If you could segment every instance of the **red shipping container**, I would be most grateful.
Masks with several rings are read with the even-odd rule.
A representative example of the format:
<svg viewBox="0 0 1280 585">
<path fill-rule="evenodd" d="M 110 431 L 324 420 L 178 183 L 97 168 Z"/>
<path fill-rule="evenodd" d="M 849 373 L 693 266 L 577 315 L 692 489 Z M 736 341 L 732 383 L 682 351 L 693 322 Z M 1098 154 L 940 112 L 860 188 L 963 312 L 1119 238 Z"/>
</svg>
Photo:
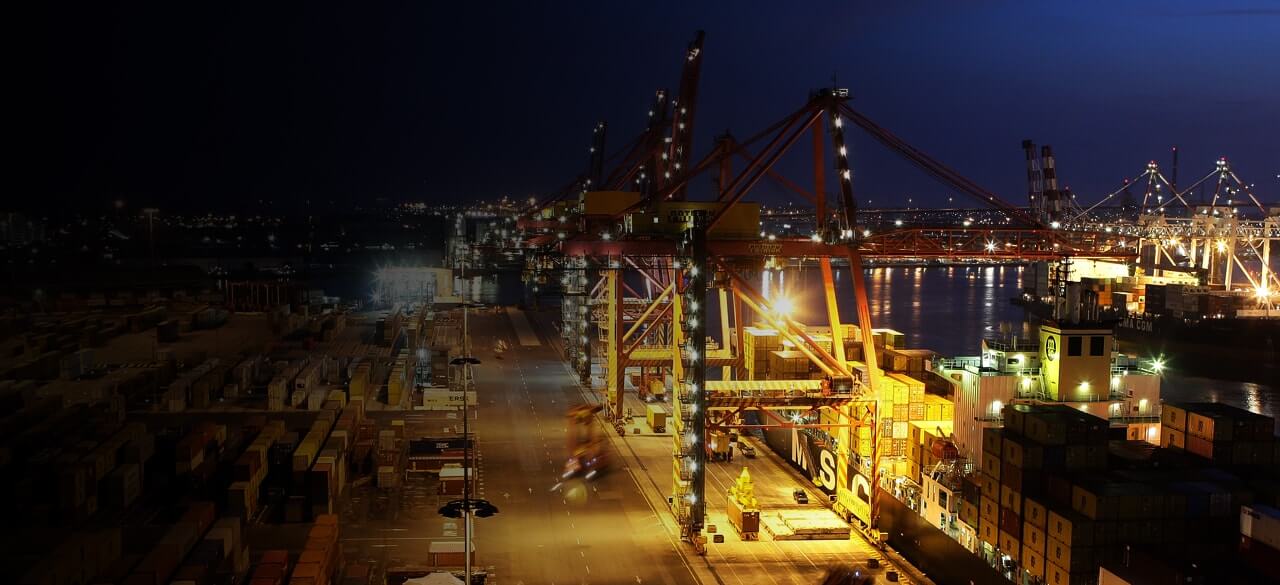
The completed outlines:
<svg viewBox="0 0 1280 585">
<path fill-rule="evenodd" d="M 298 565 L 313 564 L 319 565 L 323 567 L 328 564 L 329 556 L 325 550 L 304 550 L 299 557 L 298 561 Z"/>
<path fill-rule="evenodd" d="M 257 580 L 259 579 L 270 580 L 274 582 L 278 582 L 284 577 L 285 571 L 285 566 L 273 563 L 271 564 L 261 564 L 254 570 L 253 579 Z"/>
<path fill-rule="evenodd" d="M 1022 492 L 1022 469 L 1005 461 L 1002 466 L 1001 481 L 1015 491 Z"/>
<path fill-rule="evenodd" d="M 308 536 L 311 538 L 322 537 L 330 541 L 336 542 L 337 538 L 337 527 L 332 525 L 316 525 L 311 528 Z"/>
<path fill-rule="evenodd" d="M 1242 535 L 1239 547 L 1239 557 L 1256 570 L 1280 582 L 1280 552 L 1259 541 L 1250 538 Z"/>
<path fill-rule="evenodd" d="M 301 577 L 314 577 L 322 574 L 321 566 L 317 563 L 307 563 L 299 562 L 295 567 L 291 576 L 292 578 Z"/>
<path fill-rule="evenodd" d="M 274 549 L 263 551 L 260 563 L 265 564 L 276 564 L 287 567 L 289 563 L 289 558 L 287 550 Z"/>
<path fill-rule="evenodd" d="M 1000 512 L 999 529 L 1013 536 L 1016 539 L 1021 539 L 1022 523 L 1020 515 L 1007 508 L 1002 508 Z"/>
<path fill-rule="evenodd" d="M 304 548 L 307 550 L 327 550 L 332 547 L 333 543 L 329 538 L 322 536 L 315 537 L 309 537 Z"/>
</svg>

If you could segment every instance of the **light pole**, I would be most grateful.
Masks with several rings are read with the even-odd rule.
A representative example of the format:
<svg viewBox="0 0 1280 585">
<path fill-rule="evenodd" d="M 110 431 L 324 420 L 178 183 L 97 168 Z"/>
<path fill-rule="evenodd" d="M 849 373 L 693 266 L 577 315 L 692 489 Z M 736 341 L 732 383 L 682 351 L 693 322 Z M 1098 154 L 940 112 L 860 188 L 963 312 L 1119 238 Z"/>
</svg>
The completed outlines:
<svg viewBox="0 0 1280 585">
<path fill-rule="evenodd" d="M 470 494 L 473 473 L 470 462 L 471 440 L 469 432 L 469 422 L 467 393 L 470 384 L 469 367 L 481 364 L 480 360 L 471 355 L 469 333 L 468 314 L 471 303 L 466 297 L 465 264 L 462 269 L 464 283 L 463 298 L 462 356 L 451 359 L 449 365 L 460 367 L 462 396 L 464 453 L 463 470 L 463 499 L 451 501 L 438 510 L 442 516 L 453 518 L 462 518 L 464 526 L 463 550 L 464 556 L 464 574 L 466 585 L 471 585 L 472 542 L 472 516 L 488 517 L 498 512 L 497 508 L 485 499 L 472 500 Z"/>
<path fill-rule="evenodd" d="M 463 520 L 463 533 L 464 572 L 466 585 L 471 585 L 471 541 L 472 537 L 471 522 L 472 513 L 470 498 L 470 485 L 472 474 L 470 463 L 470 444 L 468 402 L 467 398 L 469 377 L 468 372 L 468 367 L 480 364 L 480 360 L 469 355 L 465 355 L 449 361 L 451 365 L 460 367 L 461 371 L 462 404 L 463 416 L 463 448 L 464 452 L 463 471 L 463 496 L 461 504 L 461 512 Z M 466 354 L 468 335 L 466 325 L 466 305 L 464 305 L 463 347 Z"/>
</svg>

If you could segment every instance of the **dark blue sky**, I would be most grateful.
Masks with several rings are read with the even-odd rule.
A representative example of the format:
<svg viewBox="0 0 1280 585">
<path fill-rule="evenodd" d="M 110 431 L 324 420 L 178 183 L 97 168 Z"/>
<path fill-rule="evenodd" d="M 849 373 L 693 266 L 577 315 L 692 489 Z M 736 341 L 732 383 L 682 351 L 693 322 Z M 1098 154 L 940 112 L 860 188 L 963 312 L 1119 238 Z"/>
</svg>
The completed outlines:
<svg viewBox="0 0 1280 585">
<path fill-rule="evenodd" d="M 1211 170 L 1214 158 L 1224 155 L 1271 200 L 1280 199 L 1280 2 L 974 2 L 884 3 L 578 3 L 516 4 L 405 2 L 389 7 L 213 3 L 199 9 L 180 2 L 128 8 L 88 3 L 84 7 L 42 6 L 12 23 L 31 36 L 20 43 L 17 130 L 20 186 L 43 203 L 103 203 L 117 198 L 172 207 L 273 199 L 354 201 L 372 198 L 451 200 L 537 193 L 560 186 L 582 169 L 593 121 L 607 119 L 614 148 L 639 131 L 654 88 L 676 86 L 683 47 L 699 27 L 707 32 L 696 147 L 701 154 L 725 128 L 745 137 L 803 104 L 810 89 L 828 85 L 833 74 L 855 94 L 854 107 L 921 149 L 1014 202 L 1025 199 L 1022 138 L 1054 145 L 1062 179 L 1085 199 L 1113 189 L 1155 157 L 1166 163 L 1172 143 L 1182 147 L 1182 183 Z M 902 200 L 945 201 L 947 191 L 861 135 L 852 151 L 859 198 L 882 207 Z M 783 168 L 807 185 L 807 164 L 796 158 Z"/>
</svg>

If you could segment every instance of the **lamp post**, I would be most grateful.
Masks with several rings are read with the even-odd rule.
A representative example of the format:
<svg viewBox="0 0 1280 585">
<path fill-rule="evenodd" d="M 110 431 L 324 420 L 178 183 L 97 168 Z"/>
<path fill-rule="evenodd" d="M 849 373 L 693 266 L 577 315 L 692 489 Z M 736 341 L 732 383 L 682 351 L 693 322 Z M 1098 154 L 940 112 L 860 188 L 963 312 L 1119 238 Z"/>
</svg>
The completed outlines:
<svg viewBox="0 0 1280 585">
<path fill-rule="evenodd" d="M 471 585 L 472 543 L 472 516 L 488 517 L 498 512 L 497 508 L 485 499 L 472 499 L 470 491 L 473 474 L 471 469 L 470 456 L 471 452 L 467 393 L 470 385 L 469 367 L 479 365 L 482 361 L 472 356 L 469 335 L 468 310 L 473 304 L 467 300 L 464 287 L 462 342 L 462 355 L 450 360 L 450 366 L 460 367 L 462 397 L 464 453 L 463 468 L 463 496 L 461 500 L 452 500 L 438 510 L 442 516 L 453 518 L 462 518 L 464 526 L 463 548 L 464 558 L 464 574 L 466 585 Z M 465 275 L 465 264 L 462 271 Z"/>
<path fill-rule="evenodd" d="M 465 564 L 464 577 L 467 585 L 471 585 L 471 545 L 472 537 L 471 520 L 473 511 L 470 496 L 472 472 L 470 462 L 471 440 L 469 432 L 468 393 L 470 383 L 469 366 L 480 365 L 481 361 L 471 355 L 468 323 L 469 303 L 464 298 L 463 311 L 462 346 L 464 355 L 451 360 L 449 364 L 460 368 L 462 395 L 464 453 L 463 470 L 463 497 L 461 503 L 461 512 L 463 520 L 464 540 L 463 544 Z M 488 502 L 483 503 L 488 506 Z"/>
</svg>

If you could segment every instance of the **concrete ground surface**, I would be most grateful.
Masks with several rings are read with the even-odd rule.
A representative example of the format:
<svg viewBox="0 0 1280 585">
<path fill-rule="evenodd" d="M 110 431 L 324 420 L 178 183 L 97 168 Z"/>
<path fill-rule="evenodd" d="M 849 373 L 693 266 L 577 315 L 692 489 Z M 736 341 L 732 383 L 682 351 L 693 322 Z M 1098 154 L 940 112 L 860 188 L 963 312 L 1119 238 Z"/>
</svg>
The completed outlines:
<svg viewBox="0 0 1280 585">
<path fill-rule="evenodd" d="M 732 463 L 711 463 L 707 477 L 708 519 L 725 538 L 725 543 L 710 543 L 707 556 L 697 556 L 689 544 L 678 541 L 678 529 L 665 501 L 671 489 L 670 435 L 654 436 L 640 416 L 635 419 L 644 433 L 622 439 L 600 420 L 596 430 L 608 436 L 610 471 L 590 482 L 561 482 L 560 475 L 567 455 L 565 411 L 572 405 L 598 401 L 598 397 L 582 389 L 564 362 L 550 312 L 525 311 L 540 345 L 520 344 L 507 314 L 483 311 L 471 315 L 472 346 L 483 363 L 474 369 L 479 402 L 470 426 L 476 437 L 477 497 L 487 498 L 501 510 L 495 517 L 474 519 L 477 564 L 496 584 L 618 583 L 798 585 L 816 583 L 831 565 L 861 563 L 875 556 L 888 568 L 896 559 L 870 546 L 861 536 L 831 541 L 775 541 L 762 530 L 760 541 L 743 542 L 725 518 L 725 493 L 744 465 L 750 470 L 764 508 L 800 507 L 791 500 L 791 489 L 802 487 L 808 491 L 811 509 L 822 509 L 826 497 L 757 440 L 754 460 L 736 454 Z M 343 499 L 343 542 L 348 562 L 375 562 L 380 568 L 425 565 L 431 542 L 461 539 L 461 521 L 440 517 L 436 510 L 453 497 L 438 494 L 436 478 L 429 476 L 407 477 L 399 490 L 382 490 L 366 484 L 353 487 Z M 460 412 L 370 412 L 369 416 L 405 419 L 408 436 L 432 436 L 461 426 Z M 491 349 L 500 337 L 512 347 L 499 359 Z M 920 575 L 900 569 L 902 582 L 927 583 Z M 635 413 L 643 413 L 643 404 L 632 392 L 626 398 Z"/>
</svg>

